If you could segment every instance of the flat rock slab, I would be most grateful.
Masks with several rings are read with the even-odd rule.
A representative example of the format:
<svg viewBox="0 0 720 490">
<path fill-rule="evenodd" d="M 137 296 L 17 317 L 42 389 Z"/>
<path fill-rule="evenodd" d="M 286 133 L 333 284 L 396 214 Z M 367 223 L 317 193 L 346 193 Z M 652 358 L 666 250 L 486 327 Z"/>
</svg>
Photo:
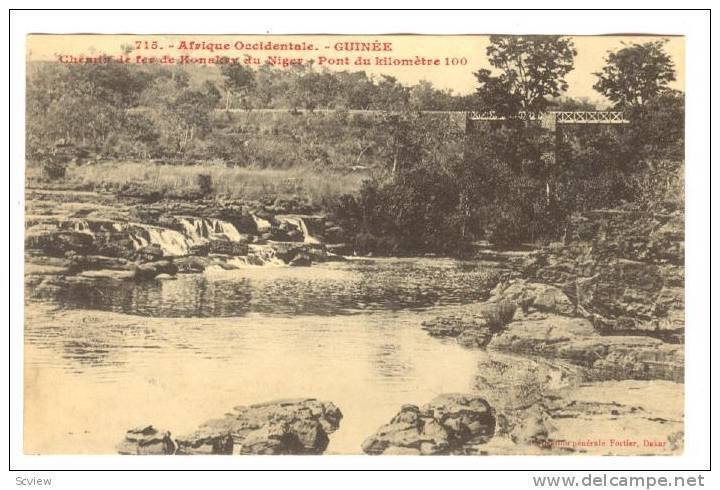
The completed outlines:
<svg viewBox="0 0 720 490">
<path fill-rule="evenodd" d="M 511 323 L 504 332 L 493 337 L 487 348 L 491 349 L 527 355 L 536 355 L 568 361 L 587 368 L 588 378 L 597 380 L 612 379 L 666 380 L 680 382 L 684 380 L 684 349 L 682 345 L 665 343 L 656 338 L 640 336 L 612 335 L 599 335 L 589 320 L 553 315 L 544 318 L 519 320 Z"/>
</svg>

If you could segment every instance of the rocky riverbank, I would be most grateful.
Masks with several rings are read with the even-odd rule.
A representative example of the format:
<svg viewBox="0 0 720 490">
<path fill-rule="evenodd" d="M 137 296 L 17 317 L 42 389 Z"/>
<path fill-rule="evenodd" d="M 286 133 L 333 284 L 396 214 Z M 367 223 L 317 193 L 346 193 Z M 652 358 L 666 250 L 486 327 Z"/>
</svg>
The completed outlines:
<svg viewBox="0 0 720 490">
<path fill-rule="evenodd" d="M 495 288 L 487 302 L 466 305 L 447 315 L 427 319 L 422 325 L 432 336 L 454 337 L 464 346 L 548 357 L 574 363 L 584 368 L 589 379 L 660 379 L 682 382 L 684 374 L 684 270 L 683 221 L 681 215 L 658 215 L 628 211 L 594 211 L 572 221 L 566 244 L 555 244 L 528 255 L 521 264 L 514 264 Z"/>
<path fill-rule="evenodd" d="M 684 335 L 684 269 L 683 218 L 681 214 L 658 215 L 629 210 L 602 210 L 575 217 L 568 228 L 565 244 L 555 244 L 527 255 L 523 260 L 504 260 L 507 271 L 486 302 L 467 305 L 423 321 L 421 326 L 432 336 L 454 338 L 466 348 L 486 349 L 492 360 L 481 364 L 476 389 L 498 413 L 495 437 L 486 444 L 476 444 L 463 450 L 483 454 L 517 454 L 519 444 L 532 452 L 585 452 L 595 454 L 672 454 L 682 450 L 683 429 Z M 526 374 L 508 378 L 510 372 Z"/>
<path fill-rule="evenodd" d="M 302 399 L 276 401 L 253 405 L 236 407 L 224 417 L 206 422 L 195 431 L 189 434 L 173 435 L 170 431 L 157 429 L 151 425 L 129 430 L 117 448 L 120 454 L 133 455 L 213 454 L 218 455 L 242 454 L 251 455 L 306 454 L 323 454 L 329 442 L 328 435 L 338 429 L 343 414 L 333 403 L 308 398 Z"/>
</svg>

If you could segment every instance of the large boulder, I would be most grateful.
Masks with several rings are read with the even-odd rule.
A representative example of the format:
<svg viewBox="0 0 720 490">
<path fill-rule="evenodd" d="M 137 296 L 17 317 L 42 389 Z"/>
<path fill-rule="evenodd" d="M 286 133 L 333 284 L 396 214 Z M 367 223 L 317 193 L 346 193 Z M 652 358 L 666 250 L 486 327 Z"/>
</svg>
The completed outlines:
<svg viewBox="0 0 720 490">
<path fill-rule="evenodd" d="M 164 253 L 160 245 L 156 244 L 149 244 L 149 245 L 138 248 L 135 252 L 132 257 L 136 260 L 140 262 L 151 262 L 163 259 Z"/>
<path fill-rule="evenodd" d="M 222 418 L 211 420 L 203 424 L 194 432 L 172 438 L 174 445 L 172 454 L 323 454 L 329 442 L 328 435 L 339 428 L 342 413 L 334 404 L 310 398 L 278 401 L 246 406 L 236 407 Z M 121 445 L 122 450 L 121 454 L 149 454 L 151 450 L 158 454 L 164 454 L 168 441 L 156 431 L 148 435 L 138 436 L 134 431 L 130 431 Z"/>
<path fill-rule="evenodd" d="M 205 257 L 186 256 L 182 257 L 174 258 L 173 262 L 178 268 L 178 273 L 201 273 L 214 261 Z"/>
<path fill-rule="evenodd" d="M 237 256 L 243 256 L 248 254 L 248 243 L 244 241 L 233 241 L 226 239 L 214 238 L 207 243 L 207 250 L 204 254 L 199 252 L 199 255 L 216 254 L 221 254 Z"/>
<path fill-rule="evenodd" d="M 131 280 L 137 278 L 137 270 L 127 270 L 105 269 L 101 269 L 97 270 L 88 270 L 78 273 L 78 277 L 93 279 L 102 279 L 125 280 Z"/>
<path fill-rule="evenodd" d="M 160 431 L 151 426 L 152 425 L 128 430 L 124 438 L 117 447 L 118 453 L 122 455 L 171 455 L 177 453 L 177 445 L 169 431 Z"/>
<path fill-rule="evenodd" d="M 538 311 L 555 313 L 563 315 L 575 315 L 575 306 L 565 293 L 557 287 L 548 284 L 536 283 L 521 279 L 517 279 L 509 282 L 502 282 L 495 287 L 491 292 L 490 302 L 506 301 L 515 303 L 519 307 L 525 312 L 536 310 Z"/>
<path fill-rule="evenodd" d="M 145 263 L 137 266 L 135 275 L 135 279 L 140 280 L 147 280 L 152 279 L 161 274 L 175 275 L 179 270 L 172 260 L 160 260 L 160 261 Z"/>
<path fill-rule="evenodd" d="M 70 269 L 74 272 L 106 269 L 115 270 L 128 270 L 132 269 L 132 265 L 126 259 L 99 255 L 78 255 L 73 252 L 69 252 L 66 256 L 70 264 Z"/>
<path fill-rule="evenodd" d="M 308 255 L 304 254 L 299 254 L 289 261 L 288 265 L 296 267 L 306 267 L 312 265 L 312 260 Z"/>
<path fill-rule="evenodd" d="M 427 455 L 446 454 L 466 454 L 470 448 L 485 443 L 493 437 L 496 425 L 495 412 L 484 399 L 476 395 L 460 394 L 445 394 L 439 396 L 421 408 L 414 405 L 404 405 L 396 416 L 391 419 L 389 423 L 379 428 L 375 434 L 364 441 L 362 448 L 365 453 L 374 455 L 385 454 Z"/>
</svg>

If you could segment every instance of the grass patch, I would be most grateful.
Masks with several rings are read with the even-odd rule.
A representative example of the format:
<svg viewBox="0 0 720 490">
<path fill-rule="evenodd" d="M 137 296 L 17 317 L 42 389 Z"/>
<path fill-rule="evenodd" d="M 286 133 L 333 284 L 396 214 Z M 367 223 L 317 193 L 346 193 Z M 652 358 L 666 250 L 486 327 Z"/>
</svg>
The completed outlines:
<svg viewBox="0 0 720 490">
<path fill-rule="evenodd" d="M 261 200 L 271 197 L 297 197 L 315 205 L 326 203 L 343 194 L 356 192 L 368 175 L 363 173 L 344 172 L 297 167 L 286 169 L 231 167 L 221 164 L 206 163 L 188 166 L 159 164 L 150 162 L 103 162 L 89 165 L 70 165 L 62 182 L 69 188 L 89 188 L 116 192 L 131 188 L 148 193 L 158 193 L 164 196 L 180 196 L 201 193 L 207 197 Z M 28 182 L 38 181 L 42 178 L 36 168 L 28 167 L 27 174 Z"/>
</svg>

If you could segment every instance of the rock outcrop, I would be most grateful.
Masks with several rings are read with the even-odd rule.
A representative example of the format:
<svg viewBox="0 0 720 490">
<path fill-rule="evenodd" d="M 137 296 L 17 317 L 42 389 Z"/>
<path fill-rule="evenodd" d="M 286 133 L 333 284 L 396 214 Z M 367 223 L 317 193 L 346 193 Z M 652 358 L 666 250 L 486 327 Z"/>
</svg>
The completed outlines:
<svg viewBox="0 0 720 490">
<path fill-rule="evenodd" d="M 523 271 L 531 280 L 556 286 L 566 293 L 577 308 L 578 313 L 590 319 L 598 331 L 608 334 L 634 334 L 655 336 L 669 342 L 682 343 L 684 334 L 684 222 L 682 213 L 660 215 L 631 210 L 601 210 L 586 213 L 573 219 L 568 229 L 565 243 L 548 247 L 534 254 Z"/>
<path fill-rule="evenodd" d="M 516 309 L 516 304 L 498 298 L 498 301 L 472 305 L 460 310 L 457 314 L 442 315 L 422 322 L 422 328 L 434 337 L 455 337 L 458 343 L 466 347 L 485 347 L 490 341 L 495 333 L 499 332 L 513 319 Z"/>
<path fill-rule="evenodd" d="M 439 396 L 421 408 L 414 405 L 405 405 L 389 423 L 379 428 L 376 433 L 363 443 L 362 449 L 366 454 L 377 455 L 420 455 L 467 454 L 471 448 L 485 443 L 494 436 L 496 422 L 494 409 L 480 396 L 465 394 L 446 394 Z"/>
<path fill-rule="evenodd" d="M 276 401 L 253 405 L 236 407 L 223 417 L 206 422 L 195 431 L 189 434 L 173 436 L 167 431 L 158 431 L 151 426 L 129 430 L 117 450 L 122 454 L 260 454 L 267 455 L 290 454 L 323 454 L 329 442 L 329 435 L 339 427 L 343 415 L 334 404 L 309 398 L 303 399 Z"/>
<path fill-rule="evenodd" d="M 529 313 L 535 311 L 554 313 L 562 315 L 573 316 L 576 312 L 576 307 L 564 292 L 557 287 L 548 284 L 536 283 L 522 279 L 517 279 L 506 282 L 500 282 L 491 292 L 490 303 L 508 302 L 513 303 L 519 307 L 523 313 Z"/>
<path fill-rule="evenodd" d="M 602 380 L 606 379 L 667 380 L 682 382 L 684 378 L 684 349 L 682 345 L 666 343 L 658 339 L 644 336 L 618 335 L 607 336 L 599 334 L 590 321 L 582 318 L 571 318 L 555 315 L 536 314 L 510 324 L 505 331 L 493 337 L 487 348 L 527 355 L 537 355 L 571 362 L 587 369 L 587 378 Z"/>
<path fill-rule="evenodd" d="M 565 454 L 571 452 L 594 454 L 675 454 L 682 448 L 683 430 L 683 384 L 667 381 L 614 380 L 600 381 L 588 381 L 586 368 L 563 360 L 527 357 L 488 350 L 488 355 L 481 359 L 474 388 L 495 408 L 497 423 L 495 436 L 487 443 L 475 448 L 479 454 Z"/>
</svg>

